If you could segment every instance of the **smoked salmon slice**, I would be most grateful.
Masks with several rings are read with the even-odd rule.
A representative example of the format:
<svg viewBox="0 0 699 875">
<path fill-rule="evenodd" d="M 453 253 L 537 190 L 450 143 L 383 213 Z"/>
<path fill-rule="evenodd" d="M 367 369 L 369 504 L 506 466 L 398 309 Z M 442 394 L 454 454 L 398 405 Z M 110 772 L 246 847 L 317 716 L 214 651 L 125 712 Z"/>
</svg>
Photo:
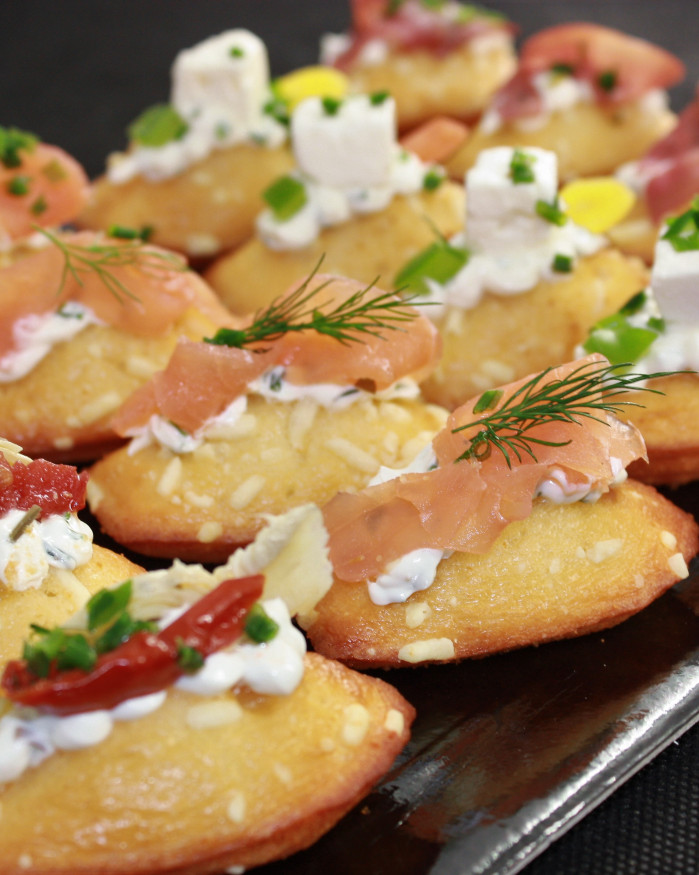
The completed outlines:
<svg viewBox="0 0 699 875">
<path fill-rule="evenodd" d="M 463 458 L 481 428 L 478 423 L 486 414 L 473 412 L 480 399 L 473 399 L 455 410 L 432 443 L 437 467 L 424 473 L 408 473 L 353 494 L 341 492 L 324 507 L 323 514 L 330 537 L 330 555 L 337 578 L 347 581 L 373 579 L 385 570 L 388 563 L 416 549 L 427 547 L 486 554 L 502 530 L 511 522 L 528 517 L 538 488 L 549 479 L 565 485 L 566 492 L 607 491 L 612 483 L 632 460 L 645 457 L 645 446 L 639 430 L 603 409 L 589 409 L 595 417 L 579 416 L 569 421 L 541 421 L 528 430 L 529 440 L 534 439 L 533 455 L 521 450 L 518 458 L 510 451 L 509 460 L 496 447 L 478 457 Z M 556 385 L 580 374 L 593 374 L 609 366 L 605 357 L 594 355 L 502 387 L 496 410 L 534 381 L 537 386 Z M 599 402 L 602 391 L 591 394 L 590 404 Z"/>
<path fill-rule="evenodd" d="M 257 341 L 244 349 L 204 342 L 180 341 L 167 367 L 133 395 L 121 408 L 111 425 L 124 437 L 134 428 L 143 427 L 155 413 L 189 432 L 194 432 L 209 419 L 221 413 L 236 398 L 245 392 L 249 382 L 273 367 L 283 367 L 285 379 L 299 386 L 326 383 L 359 387 L 374 391 L 386 389 L 402 377 L 411 376 L 420 380 L 435 367 L 440 351 L 440 338 L 432 323 L 416 309 L 406 305 L 403 309 L 411 318 L 395 324 L 375 324 L 369 332 L 356 332 L 356 340 L 339 341 L 333 336 L 311 329 L 282 331 L 279 337 Z M 381 290 L 344 277 L 316 274 L 301 285 L 312 300 L 312 311 L 327 313 L 360 295 L 367 302 L 387 294 Z M 296 284 L 271 306 L 283 305 L 284 300 L 300 290 Z M 257 315 L 249 318 L 242 328 L 248 327 L 261 317 Z M 391 300 L 399 301 L 398 296 L 390 296 Z"/>
</svg>

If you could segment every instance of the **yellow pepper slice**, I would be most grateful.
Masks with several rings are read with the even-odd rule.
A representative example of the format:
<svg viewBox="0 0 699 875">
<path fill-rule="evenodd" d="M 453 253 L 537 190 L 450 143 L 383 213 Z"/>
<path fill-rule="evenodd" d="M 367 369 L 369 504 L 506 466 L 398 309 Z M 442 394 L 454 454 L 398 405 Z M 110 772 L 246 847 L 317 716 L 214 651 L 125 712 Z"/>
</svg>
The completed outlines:
<svg viewBox="0 0 699 875">
<path fill-rule="evenodd" d="M 337 99 L 343 99 L 349 91 L 349 80 L 347 76 L 334 68 L 322 66 L 309 66 L 294 71 L 276 79 L 273 86 L 276 96 L 287 104 L 289 111 L 293 111 L 298 104 L 309 97 L 331 97 Z"/>
<path fill-rule="evenodd" d="M 563 187 L 560 193 L 566 207 L 566 213 L 573 222 L 595 233 L 604 233 L 623 220 L 631 210 L 636 200 L 636 196 L 632 189 L 613 177 L 593 177 L 574 180 Z"/>
</svg>

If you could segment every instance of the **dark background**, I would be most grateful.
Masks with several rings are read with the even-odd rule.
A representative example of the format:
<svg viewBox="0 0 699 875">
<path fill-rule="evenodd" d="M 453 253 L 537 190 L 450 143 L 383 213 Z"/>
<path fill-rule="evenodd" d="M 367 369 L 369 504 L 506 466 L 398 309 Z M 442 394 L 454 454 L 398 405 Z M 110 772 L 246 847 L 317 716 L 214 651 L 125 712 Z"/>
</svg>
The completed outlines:
<svg viewBox="0 0 699 875">
<path fill-rule="evenodd" d="M 92 176 L 102 171 L 107 153 L 125 147 L 124 127 L 146 106 L 169 98 L 169 66 L 177 51 L 219 31 L 244 26 L 256 32 L 267 44 L 274 76 L 317 60 L 319 34 L 344 29 L 350 20 L 345 0 L 92 0 L 1 0 L 0 13 L 0 124 L 12 125 L 35 132 L 47 141 L 61 146 L 78 158 Z M 699 872 L 699 728 L 693 728 L 529 866 L 525 875 L 667 875 Z M 679 110 L 691 99 L 699 74 L 699 0 L 627 0 L 623 2 L 567 2 L 563 0 L 506 0 L 492 4 L 519 24 L 522 37 L 554 23 L 573 20 L 597 21 L 655 41 L 679 55 L 688 66 L 687 80 L 672 91 L 672 105 Z"/>
</svg>

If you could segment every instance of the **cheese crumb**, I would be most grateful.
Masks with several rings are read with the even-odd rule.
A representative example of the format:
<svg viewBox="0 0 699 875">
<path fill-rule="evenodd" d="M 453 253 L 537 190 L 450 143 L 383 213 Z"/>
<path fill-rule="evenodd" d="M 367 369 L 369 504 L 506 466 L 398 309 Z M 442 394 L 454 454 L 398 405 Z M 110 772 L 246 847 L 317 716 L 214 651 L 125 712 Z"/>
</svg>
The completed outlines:
<svg viewBox="0 0 699 875">
<path fill-rule="evenodd" d="M 688 577 L 689 571 L 685 560 L 682 553 L 674 553 L 668 560 L 668 565 L 671 571 L 681 579 Z"/>
<path fill-rule="evenodd" d="M 180 479 L 182 472 L 182 462 L 180 456 L 174 456 L 169 462 L 156 486 L 156 490 L 158 494 L 164 497 L 170 496 L 174 491 Z"/>
<path fill-rule="evenodd" d="M 345 721 L 342 728 L 342 738 L 345 743 L 351 746 L 358 746 L 364 739 L 368 731 L 370 723 L 370 715 L 368 710 L 362 704 L 356 703 L 346 707 L 344 710 Z"/>
<path fill-rule="evenodd" d="M 669 549 L 674 550 L 677 545 L 677 539 L 675 535 L 667 530 L 660 531 L 660 540 L 663 545 Z"/>
<path fill-rule="evenodd" d="M 436 638 L 412 642 L 404 646 L 399 650 L 398 655 L 400 660 L 411 663 L 416 663 L 433 660 L 447 660 L 453 658 L 455 653 L 453 641 L 447 638 Z"/>
<path fill-rule="evenodd" d="M 265 485 L 265 478 L 259 474 L 254 474 L 248 478 L 230 495 L 229 500 L 230 505 L 236 510 L 242 510 L 258 495 Z"/>
<path fill-rule="evenodd" d="M 242 707 L 233 699 L 226 699 L 207 702 L 191 706 L 186 713 L 186 724 L 193 729 L 205 729 L 218 727 L 231 724 L 239 720 L 242 715 Z"/>
<path fill-rule="evenodd" d="M 197 534 L 197 540 L 201 543 L 211 543 L 221 536 L 223 532 L 223 527 L 221 523 L 217 521 L 206 521 L 200 528 Z"/>
<path fill-rule="evenodd" d="M 349 465 L 363 472 L 374 475 L 380 466 L 378 461 L 370 454 L 345 438 L 340 437 L 336 437 L 328 440 L 325 445 L 328 449 Z"/>
<path fill-rule="evenodd" d="M 384 723 L 384 728 L 388 731 L 398 735 L 402 734 L 404 730 L 405 722 L 403 714 L 396 709 L 390 709 L 387 713 Z"/>
<path fill-rule="evenodd" d="M 422 624 L 432 613 L 431 607 L 425 602 L 407 602 L 405 612 L 405 619 L 406 625 L 410 628 L 416 628 Z"/>
<path fill-rule="evenodd" d="M 240 791 L 235 791 L 232 796 L 227 808 L 227 815 L 230 820 L 236 824 L 240 824 L 244 821 L 246 812 L 246 802 L 244 794 Z"/>
<path fill-rule="evenodd" d="M 586 551 L 586 557 L 593 563 L 598 564 L 603 562 L 619 553 L 622 548 L 624 543 L 623 539 L 608 539 L 599 541 Z"/>
</svg>

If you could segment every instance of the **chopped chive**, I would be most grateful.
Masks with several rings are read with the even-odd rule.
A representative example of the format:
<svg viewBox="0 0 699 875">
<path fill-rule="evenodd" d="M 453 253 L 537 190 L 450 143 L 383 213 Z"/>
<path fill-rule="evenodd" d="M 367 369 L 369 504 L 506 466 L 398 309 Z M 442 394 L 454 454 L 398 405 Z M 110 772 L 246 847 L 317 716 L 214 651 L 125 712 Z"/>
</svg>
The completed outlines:
<svg viewBox="0 0 699 875">
<path fill-rule="evenodd" d="M 474 414 L 478 414 L 494 408 L 503 396 L 503 390 L 499 389 L 493 389 L 482 394 L 474 406 L 473 411 Z"/>
<path fill-rule="evenodd" d="M 660 239 L 667 240 L 677 252 L 699 250 L 699 198 L 695 198 L 688 210 L 678 216 L 668 220 L 667 229 Z"/>
<path fill-rule="evenodd" d="M 67 634 L 60 650 L 56 656 L 56 667 L 60 670 L 79 668 L 88 673 L 94 666 L 97 659 L 97 651 L 82 634 Z"/>
<path fill-rule="evenodd" d="M 269 206 L 278 221 L 286 221 L 295 215 L 307 202 L 307 195 L 305 187 L 302 182 L 290 175 L 286 175 L 275 181 L 263 192 L 262 197 Z"/>
<path fill-rule="evenodd" d="M 44 196 L 40 195 L 32 204 L 30 207 L 30 211 L 34 216 L 39 216 L 45 212 L 48 208 L 48 204 Z"/>
<path fill-rule="evenodd" d="M 620 315 L 627 316 L 633 315 L 641 311 L 647 302 L 648 298 L 647 293 L 644 288 L 631 297 L 618 311 Z"/>
<path fill-rule="evenodd" d="M 469 257 L 468 251 L 452 246 L 445 240 L 440 240 L 427 247 L 419 253 L 404 266 L 395 277 L 394 288 L 402 290 L 406 289 L 415 294 L 429 294 L 429 286 L 425 280 L 431 279 L 441 284 L 445 283 L 458 273 L 467 262 Z"/>
<path fill-rule="evenodd" d="M 559 75 L 564 76 L 562 75 L 570 76 L 574 75 L 574 67 L 568 63 L 558 62 L 551 65 L 550 72 Z"/>
<path fill-rule="evenodd" d="M 263 112 L 271 117 L 284 126 L 289 126 L 290 122 L 290 117 L 287 103 L 282 99 L 278 97 L 274 97 L 267 102 L 263 108 Z"/>
<path fill-rule="evenodd" d="M 281 390 L 283 382 L 284 376 L 284 369 L 276 369 L 271 372 L 269 379 L 269 387 L 271 391 L 277 392 Z"/>
<path fill-rule="evenodd" d="M 425 173 L 423 180 L 423 190 L 428 191 L 433 191 L 439 188 L 445 180 L 445 173 L 437 169 L 431 169 Z"/>
<path fill-rule="evenodd" d="M 333 97 L 327 96 L 322 98 L 322 106 L 327 116 L 336 116 L 342 104 L 342 101 Z"/>
<path fill-rule="evenodd" d="M 145 110 L 128 128 L 128 133 L 132 142 L 142 146 L 156 148 L 180 139 L 185 135 L 188 129 L 187 123 L 170 104 L 157 104 Z"/>
<path fill-rule="evenodd" d="M 41 170 L 42 174 L 53 183 L 58 183 L 68 178 L 68 173 L 63 165 L 58 160 L 54 159 L 45 165 Z"/>
<path fill-rule="evenodd" d="M 610 70 L 601 72 L 596 80 L 600 88 L 606 92 L 611 92 L 616 86 L 618 77 L 616 71 Z"/>
<path fill-rule="evenodd" d="M 0 126 L 0 162 L 6 167 L 10 169 L 19 167 L 22 163 L 22 159 L 19 151 L 32 152 L 40 140 L 34 135 L 15 128 L 7 128 Z"/>
<path fill-rule="evenodd" d="M 258 601 L 251 608 L 246 618 L 245 625 L 245 632 L 248 637 L 256 643 L 265 643 L 273 639 L 279 631 L 279 627 L 275 620 L 270 617 Z"/>
<path fill-rule="evenodd" d="M 375 106 L 379 106 L 383 104 L 390 96 L 388 91 L 382 90 L 384 91 L 380 91 L 372 93 L 369 98 L 371 105 Z"/>
<path fill-rule="evenodd" d="M 509 175 L 514 184 L 531 183 L 535 181 L 535 175 L 531 165 L 536 161 L 536 156 L 527 153 L 520 149 L 515 149 L 510 164 Z"/>
<path fill-rule="evenodd" d="M 145 242 L 152 234 L 153 230 L 153 226 L 144 226 L 140 229 L 116 224 L 109 225 L 107 232 L 108 236 L 120 239 L 131 240 L 140 240 Z"/>
<path fill-rule="evenodd" d="M 553 203 L 549 203 L 543 200 L 537 200 L 535 209 L 537 214 L 542 218 L 547 221 L 558 226 L 563 226 L 567 221 L 567 215 L 559 208 L 557 199 Z"/>
<path fill-rule="evenodd" d="M 245 54 L 242 48 L 238 46 L 235 46 L 230 49 L 230 55 L 235 58 L 242 58 Z"/>
<path fill-rule="evenodd" d="M 14 196 L 22 196 L 28 194 L 30 189 L 31 177 L 24 175 L 18 175 L 13 177 L 7 182 L 6 189 L 8 193 Z"/>
<path fill-rule="evenodd" d="M 562 254 L 555 254 L 552 264 L 553 271 L 561 273 L 570 273 L 573 269 L 573 258 L 574 257 Z"/>
<path fill-rule="evenodd" d="M 204 663 L 204 657 L 201 652 L 194 647 L 189 645 L 182 639 L 178 639 L 177 644 L 177 662 L 180 668 L 186 673 L 195 673 L 203 667 Z"/>
</svg>

